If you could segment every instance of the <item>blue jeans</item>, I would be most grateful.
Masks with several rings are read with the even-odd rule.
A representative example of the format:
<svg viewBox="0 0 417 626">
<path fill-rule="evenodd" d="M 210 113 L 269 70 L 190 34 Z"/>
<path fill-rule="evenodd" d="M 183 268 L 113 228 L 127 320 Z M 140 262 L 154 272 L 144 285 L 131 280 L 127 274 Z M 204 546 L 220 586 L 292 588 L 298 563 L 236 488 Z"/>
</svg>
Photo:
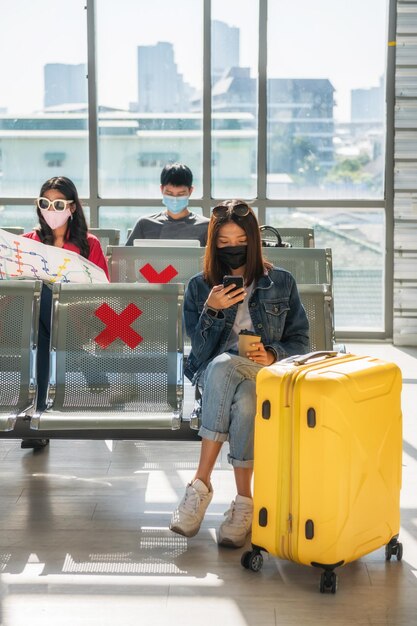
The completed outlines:
<svg viewBox="0 0 417 626">
<path fill-rule="evenodd" d="M 223 353 L 212 360 L 200 376 L 198 383 L 202 390 L 202 403 L 201 426 L 198 434 L 203 438 L 221 442 L 229 441 L 230 452 L 227 460 L 235 467 L 253 467 L 254 423 L 256 409 L 256 375 L 263 366 L 255 363 L 244 357 L 228 353 Z"/>
</svg>

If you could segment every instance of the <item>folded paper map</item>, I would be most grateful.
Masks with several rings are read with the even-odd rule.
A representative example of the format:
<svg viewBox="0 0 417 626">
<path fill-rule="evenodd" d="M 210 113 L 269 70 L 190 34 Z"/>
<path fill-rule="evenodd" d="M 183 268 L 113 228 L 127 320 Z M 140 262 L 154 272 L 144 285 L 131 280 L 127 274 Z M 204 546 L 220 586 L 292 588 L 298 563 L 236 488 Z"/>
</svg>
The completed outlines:
<svg viewBox="0 0 417 626">
<path fill-rule="evenodd" d="M 103 270 L 80 255 L 74 252 L 41 243 L 25 237 L 12 234 L 0 228 L 0 280 L 15 280 L 21 278 L 39 279 L 52 283 L 58 282 L 69 283 L 109 283 Z"/>
</svg>

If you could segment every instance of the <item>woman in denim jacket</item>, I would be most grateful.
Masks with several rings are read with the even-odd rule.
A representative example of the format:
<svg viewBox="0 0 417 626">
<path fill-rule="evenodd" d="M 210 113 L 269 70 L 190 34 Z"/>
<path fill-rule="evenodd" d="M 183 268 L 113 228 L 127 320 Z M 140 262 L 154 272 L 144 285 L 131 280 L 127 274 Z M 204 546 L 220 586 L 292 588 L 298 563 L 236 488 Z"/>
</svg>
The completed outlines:
<svg viewBox="0 0 417 626">
<path fill-rule="evenodd" d="M 204 262 L 204 271 L 191 279 L 186 291 L 184 305 L 184 319 L 186 331 L 191 339 L 192 348 L 185 371 L 187 377 L 202 388 L 202 423 L 199 433 L 202 439 L 199 465 L 193 480 L 187 485 L 185 494 L 172 516 L 170 529 L 189 538 L 197 533 L 213 494 L 210 477 L 219 452 L 224 441 L 229 440 L 230 452 L 228 458 L 234 469 L 237 494 L 219 530 L 219 544 L 234 547 L 242 547 L 250 530 L 253 508 L 251 489 L 253 458 L 254 417 L 256 412 L 256 375 L 260 369 L 288 356 L 307 352 L 309 343 L 307 318 L 299 297 L 295 281 L 289 272 L 274 267 L 263 258 L 258 222 L 252 210 L 245 202 L 234 200 L 225 202 L 214 208 L 209 225 L 207 245 Z M 238 356 L 238 336 L 241 330 L 250 331 L 262 339 L 252 343 L 250 351 L 244 356 Z M 225 274 L 244 277 L 244 287 L 236 289 L 234 284 L 224 287 L 222 283 Z"/>
</svg>

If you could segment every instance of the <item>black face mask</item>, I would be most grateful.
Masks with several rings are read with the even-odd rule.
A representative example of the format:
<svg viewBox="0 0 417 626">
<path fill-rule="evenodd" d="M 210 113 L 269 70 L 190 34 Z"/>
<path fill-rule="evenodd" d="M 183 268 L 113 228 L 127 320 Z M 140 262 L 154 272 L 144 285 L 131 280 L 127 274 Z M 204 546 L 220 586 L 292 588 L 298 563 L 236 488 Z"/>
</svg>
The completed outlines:
<svg viewBox="0 0 417 626">
<path fill-rule="evenodd" d="M 246 264 L 247 256 L 247 245 L 242 245 L 238 246 L 230 246 L 219 248 L 217 248 L 217 254 L 220 261 L 231 269 L 237 269 L 242 266 Z"/>
</svg>

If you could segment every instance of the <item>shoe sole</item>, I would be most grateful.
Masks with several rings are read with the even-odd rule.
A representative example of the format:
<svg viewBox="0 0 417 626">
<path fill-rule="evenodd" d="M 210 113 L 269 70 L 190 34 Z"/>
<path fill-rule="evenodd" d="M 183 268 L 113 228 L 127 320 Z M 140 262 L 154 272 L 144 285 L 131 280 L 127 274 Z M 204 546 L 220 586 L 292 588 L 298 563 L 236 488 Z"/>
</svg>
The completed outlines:
<svg viewBox="0 0 417 626">
<path fill-rule="evenodd" d="M 219 536 L 218 545 L 220 546 L 228 548 L 240 548 L 244 546 L 247 540 L 247 539 L 251 532 L 251 529 L 249 529 L 245 537 L 242 541 L 235 541 L 231 539 L 226 537 L 222 539 L 221 540 Z"/>
<path fill-rule="evenodd" d="M 23 440 L 21 443 L 21 449 L 28 449 L 39 450 L 44 449 L 48 444 L 49 446 L 49 439 L 44 439 L 46 440 L 39 440 L 35 441 L 31 440 Z"/>
<path fill-rule="evenodd" d="M 230 548 L 239 548 L 244 546 L 246 542 L 246 536 L 244 542 L 235 542 L 230 539 L 224 539 L 218 542 L 218 545 L 223 547 Z"/>
<path fill-rule="evenodd" d="M 192 538 L 193 537 L 199 532 L 200 528 L 200 526 L 197 530 L 190 532 L 186 532 L 181 528 L 177 526 L 170 526 L 169 529 L 173 532 L 188 538 Z"/>
</svg>

